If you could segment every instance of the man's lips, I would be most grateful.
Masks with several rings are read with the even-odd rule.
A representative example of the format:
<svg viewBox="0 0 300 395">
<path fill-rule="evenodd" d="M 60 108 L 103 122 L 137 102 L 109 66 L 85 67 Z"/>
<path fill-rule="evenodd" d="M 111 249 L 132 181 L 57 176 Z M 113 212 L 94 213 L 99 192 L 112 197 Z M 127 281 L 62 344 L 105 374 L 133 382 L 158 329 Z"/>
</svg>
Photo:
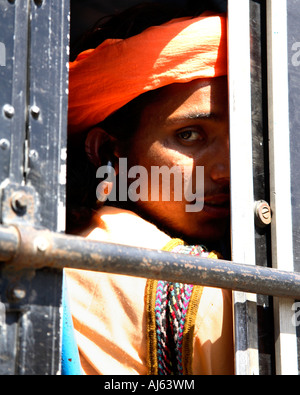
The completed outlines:
<svg viewBox="0 0 300 395">
<path fill-rule="evenodd" d="M 229 216 L 230 212 L 230 196 L 227 194 L 218 194 L 214 195 L 211 195 L 204 198 L 204 205 L 203 210 L 208 214 L 214 217 L 225 217 Z"/>
<path fill-rule="evenodd" d="M 208 204 L 214 205 L 218 205 L 229 204 L 230 202 L 230 198 L 229 194 L 217 194 L 215 195 L 205 196 L 204 198 L 204 202 Z"/>
</svg>

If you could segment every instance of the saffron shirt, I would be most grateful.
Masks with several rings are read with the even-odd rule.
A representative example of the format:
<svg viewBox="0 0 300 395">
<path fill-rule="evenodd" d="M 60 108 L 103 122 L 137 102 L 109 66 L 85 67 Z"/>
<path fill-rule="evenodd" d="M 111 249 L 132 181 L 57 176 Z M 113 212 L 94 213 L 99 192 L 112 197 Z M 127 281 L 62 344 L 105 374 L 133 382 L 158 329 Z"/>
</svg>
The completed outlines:
<svg viewBox="0 0 300 395">
<path fill-rule="evenodd" d="M 72 316 L 79 350 L 83 374 L 120 375 L 142 375 L 147 374 L 147 335 L 145 291 L 147 280 L 142 278 L 83 270 L 65 269 Z M 208 287 L 204 287 L 200 300 L 195 323 L 193 346 L 192 373 L 206 375 L 233 374 L 233 333 L 231 291 Z M 148 222 L 131 212 L 111 207 L 103 207 L 94 217 L 90 227 L 83 235 L 90 239 L 153 249 L 162 249 L 171 239 L 152 224 Z"/>
</svg>

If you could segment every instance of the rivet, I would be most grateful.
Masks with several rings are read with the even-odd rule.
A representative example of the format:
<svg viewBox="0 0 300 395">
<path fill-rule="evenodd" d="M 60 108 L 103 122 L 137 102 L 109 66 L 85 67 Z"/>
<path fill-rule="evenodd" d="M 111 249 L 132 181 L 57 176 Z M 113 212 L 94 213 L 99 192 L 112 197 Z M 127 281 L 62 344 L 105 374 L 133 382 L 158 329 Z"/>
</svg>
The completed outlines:
<svg viewBox="0 0 300 395">
<path fill-rule="evenodd" d="M 13 106 L 9 104 L 5 104 L 3 107 L 3 109 L 4 113 L 7 118 L 12 118 L 14 116 L 15 112 L 14 108 Z"/>
<path fill-rule="evenodd" d="M 15 286 L 8 290 L 8 298 L 13 302 L 15 302 L 23 300 L 26 296 L 26 290 L 20 285 L 15 285 Z"/>
<path fill-rule="evenodd" d="M 33 105 L 30 110 L 31 112 L 32 117 L 36 119 L 39 117 L 40 113 L 40 108 L 38 106 L 34 105 Z"/>
<path fill-rule="evenodd" d="M 44 237 L 43 236 L 39 236 L 35 239 L 34 243 L 36 247 L 39 252 L 44 252 L 49 248 L 49 244 L 48 240 Z"/>
<path fill-rule="evenodd" d="M 5 150 L 9 149 L 10 146 L 10 142 L 6 139 L 1 139 L 0 142 L 0 146 L 2 150 Z"/>
<path fill-rule="evenodd" d="M 16 213 L 20 215 L 25 213 L 27 207 L 27 203 L 28 203 L 26 194 L 23 192 L 18 192 L 14 193 L 11 199 L 11 204 L 12 208 L 15 212 Z"/>
<path fill-rule="evenodd" d="M 37 151 L 35 150 L 30 150 L 29 155 L 30 160 L 33 162 L 37 162 L 39 158 L 39 155 Z"/>
<path fill-rule="evenodd" d="M 43 1 L 44 0 L 34 0 L 35 5 L 38 7 L 40 7 L 42 5 Z"/>
</svg>

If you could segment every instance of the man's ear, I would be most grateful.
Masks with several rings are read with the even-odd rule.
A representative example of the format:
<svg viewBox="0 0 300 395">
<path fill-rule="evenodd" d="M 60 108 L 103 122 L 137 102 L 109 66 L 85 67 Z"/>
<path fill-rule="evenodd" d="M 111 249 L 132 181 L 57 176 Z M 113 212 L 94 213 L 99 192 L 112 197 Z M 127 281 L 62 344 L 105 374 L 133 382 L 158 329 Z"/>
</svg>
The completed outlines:
<svg viewBox="0 0 300 395">
<path fill-rule="evenodd" d="M 87 155 L 89 159 L 97 168 L 102 165 L 106 165 L 108 161 L 113 162 L 114 153 L 115 151 L 116 139 L 109 134 L 103 129 L 99 127 L 95 127 L 90 130 L 86 138 L 85 143 L 85 150 Z"/>
</svg>

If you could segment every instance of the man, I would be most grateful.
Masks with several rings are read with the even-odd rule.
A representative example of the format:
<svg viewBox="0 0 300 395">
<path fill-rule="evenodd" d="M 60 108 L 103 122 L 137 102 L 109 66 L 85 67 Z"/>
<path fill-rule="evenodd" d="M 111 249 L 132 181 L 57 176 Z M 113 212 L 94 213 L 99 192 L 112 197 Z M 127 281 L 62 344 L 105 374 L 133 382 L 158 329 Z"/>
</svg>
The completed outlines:
<svg viewBox="0 0 300 395">
<path fill-rule="evenodd" d="M 216 253 L 207 251 L 203 243 L 211 249 L 219 248 L 225 237 L 229 215 L 229 152 L 227 90 L 226 23 L 224 15 L 212 15 L 207 13 L 193 19 L 189 17 L 173 19 L 161 25 L 151 27 L 124 39 L 109 39 L 99 43 L 96 48 L 82 52 L 70 66 L 69 128 L 72 136 L 81 136 L 86 132 L 85 148 L 89 158 L 97 167 L 108 163 L 113 165 L 118 198 L 111 204 L 108 197 L 113 187 L 108 181 L 102 192 L 109 203 L 95 210 L 90 221 L 81 234 L 97 240 L 196 255 L 217 257 Z M 232 324 L 230 292 L 217 289 L 92 272 L 66 270 L 71 300 L 71 308 L 84 372 L 90 374 L 231 374 L 233 370 Z M 176 180 L 170 183 L 170 198 L 162 199 L 163 181 L 153 186 L 150 176 L 154 167 L 164 167 L 178 169 L 180 184 L 185 185 L 187 168 L 193 194 L 199 178 L 198 167 L 204 167 L 203 191 L 192 200 L 187 195 L 175 196 Z M 138 178 L 123 173 L 120 164 L 125 158 L 128 169 L 136 168 L 145 170 L 143 179 L 139 181 L 139 199 L 130 199 L 130 192 Z M 127 197 L 119 195 L 124 176 L 129 185 Z M 186 208 L 194 205 L 194 211 Z"/>
</svg>

